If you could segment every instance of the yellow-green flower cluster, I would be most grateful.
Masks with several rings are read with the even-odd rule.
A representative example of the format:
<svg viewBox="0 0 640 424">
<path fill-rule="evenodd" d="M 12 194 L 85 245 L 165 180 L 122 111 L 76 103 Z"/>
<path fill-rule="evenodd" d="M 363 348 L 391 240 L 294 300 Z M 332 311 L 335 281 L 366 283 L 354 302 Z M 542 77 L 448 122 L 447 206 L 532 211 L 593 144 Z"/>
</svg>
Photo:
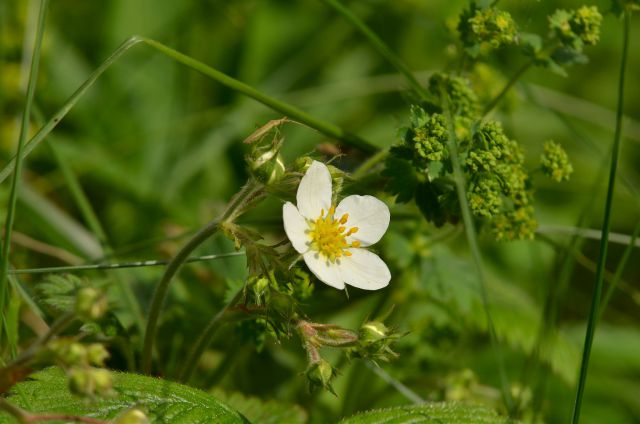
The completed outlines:
<svg viewBox="0 0 640 424">
<path fill-rule="evenodd" d="M 460 38 L 465 50 L 471 57 L 475 57 L 482 53 L 508 45 L 518 43 L 518 33 L 516 23 L 508 12 L 492 7 L 483 9 L 472 3 L 470 7 L 461 14 L 457 29 L 460 35 Z"/>
<path fill-rule="evenodd" d="M 567 181 L 574 170 L 566 152 L 561 145 L 551 140 L 547 140 L 543 146 L 543 152 L 540 159 L 542 171 L 550 178 L 557 182 Z"/>
<path fill-rule="evenodd" d="M 426 118 L 426 122 L 412 131 L 413 150 L 418 161 L 426 160 L 427 161 L 442 161 L 448 155 L 447 146 L 448 131 L 446 121 L 443 115 L 439 114 L 434 114 L 430 117 Z M 425 113 L 421 109 L 415 113 Z"/>
<path fill-rule="evenodd" d="M 501 240 L 512 240 L 532 237 L 536 226 L 531 205 L 531 195 L 528 175 L 523 165 L 524 156 L 518 144 L 506 136 L 499 122 L 490 121 L 483 124 L 469 141 L 461 146 L 467 148 L 464 166 L 469 177 L 469 187 L 467 196 L 472 213 L 477 217 L 490 219 L 494 235 Z"/>
<path fill-rule="evenodd" d="M 469 21 L 472 33 L 477 42 L 488 43 L 492 48 L 497 48 L 503 45 L 511 44 L 516 42 L 517 33 L 516 24 L 509 13 L 495 8 L 490 8 L 482 10 L 477 10 L 475 14 Z"/>
<path fill-rule="evenodd" d="M 576 51 L 581 52 L 585 45 L 595 45 L 599 40 L 600 27 L 602 20 L 602 16 L 599 12 L 596 6 L 583 6 L 578 9 L 569 11 L 559 9 L 554 14 L 549 17 L 549 25 L 552 32 L 556 35 L 563 45 Z"/>
</svg>

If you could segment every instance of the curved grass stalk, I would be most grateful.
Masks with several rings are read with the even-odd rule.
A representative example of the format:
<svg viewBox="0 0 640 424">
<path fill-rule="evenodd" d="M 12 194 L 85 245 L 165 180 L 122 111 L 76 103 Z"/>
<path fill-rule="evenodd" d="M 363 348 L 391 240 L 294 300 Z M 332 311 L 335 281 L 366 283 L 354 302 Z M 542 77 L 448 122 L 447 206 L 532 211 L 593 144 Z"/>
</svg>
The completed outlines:
<svg viewBox="0 0 640 424">
<path fill-rule="evenodd" d="M 618 96 L 616 120 L 616 128 L 613 143 L 611 162 L 605 206 L 599 255 L 597 266 L 596 281 L 590 309 L 585 338 L 577 388 L 572 418 L 572 424 L 578 424 L 579 420 L 586 381 L 591 350 L 596 327 L 599 316 L 599 309 L 601 298 L 608 247 L 608 242 L 611 223 L 611 214 L 620 146 L 621 139 L 624 102 L 624 87 L 628 54 L 630 23 L 629 13 L 625 10 L 623 29 L 623 45 L 618 86 Z"/>
<path fill-rule="evenodd" d="M 161 279 L 155 288 L 150 308 L 144 337 L 141 364 L 142 373 L 150 374 L 153 351 L 153 344 L 156 336 L 158 319 L 165 300 L 170 282 L 187 260 L 190 254 L 205 241 L 215 234 L 225 222 L 232 222 L 242 213 L 249 203 L 257 201 L 265 195 L 263 186 L 251 179 L 231 201 L 220 218 L 214 219 L 203 227 L 190 238 L 169 262 Z"/>
<path fill-rule="evenodd" d="M 370 142 L 335 125 L 317 118 L 289 104 L 274 98 L 205 64 L 154 40 L 139 36 L 132 36 L 123 42 L 89 77 L 69 98 L 66 102 L 24 146 L 20 156 L 16 155 L 0 172 L 0 184 L 14 171 L 16 164 L 16 158 L 22 158 L 30 154 L 33 150 L 60 122 L 95 83 L 97 79 L 131 48 L 141 43 L 151 47 L 172 59 L 213 79 L 229 88 L 239 92 L 290 118 L 318 131 L 328 137 L 334 138 L 368 153 L 376 152 L 378 148 Z"/>
<path fill-rule="evenodd" d="M 8 281 L 9 259 L 11 244 L 11 237 L 17 204 L 18 186 L 21 175 L 23 161 L 22 158 L 22 151 L 24 147 L 28 133 L 35 89 L 39 67 L 40 53 L 48 5 L 48 0 L 42 0 L 40 6 L 36 31 L 36 35 L 33 49 L 26 96 L 26 100 L 23 112 L 17 149 L 16 156 L 19 160 L 15 162 L 15 171 L 12 178 L 4 232 L 4 240 L 2 248 L 2 254 L 0 266 L 0 319 L 4 321 L 6 297 L 8 290 Z M 2 334 L 0 329 L 0 340 Z"/>
</svg>

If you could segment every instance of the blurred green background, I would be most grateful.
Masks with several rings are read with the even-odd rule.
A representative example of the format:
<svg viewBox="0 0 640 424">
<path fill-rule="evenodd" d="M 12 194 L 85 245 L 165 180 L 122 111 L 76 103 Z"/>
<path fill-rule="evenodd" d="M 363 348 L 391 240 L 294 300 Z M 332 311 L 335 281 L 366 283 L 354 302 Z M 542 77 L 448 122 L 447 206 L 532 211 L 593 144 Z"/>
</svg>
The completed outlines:
<svg viewBox="0 0 640 424">
<path fill-rule="evenodd" d="M 264 122 L 281 116 L 146 47 L 138 45 L 109 69 L 27 160 L 19 201 L 12 265 L 20 269 L 96 260 L 109 253 L 84 222 L 60 167 L 63 162 L 78 179 L 105 229 L 113 260 L 165 258 L 175 251 L 183 237 L 215 216 L 246 179 L 243 139 Z M 136 34 L 155 39 L 259 89 L 362 136 L 383 148 L 396 142 L 398 129 L 408 123 L 409 99 L 407 85 L 354 28 L 320 1 L 248 0 L 225 1 L 57 0 L 50 5 L 36 95 L 33 131 L 54 114 L 81 83 L 129 36 Z M 535 174 L 537 215 L 543 237 L 534 241 L 497 244 L 488 237 L 480 237 L 489 275 L 490 296 L 499 337 L 507 352 L 507 369 L 514 393 L 526 404 L 530 415 L 551 423 L 568 421 L 593 285 L 598 240 L 586 240 L 573 255 L 562 248 L 571 238 L 560 226 L 601 227 L 609 150 L 612 141 L 622 35 L 620 19 L 606 13 L 598 45 L 585 49 L 590 63 L 571 68 L 566 78 L 540 68 L 529 71 L 495 116 L 501 118 L 509 135 L 524 145 L 530 169 L 536 168 L 543 141 L 552 138 L 564 145 L 576 169 L 570 182 L 558 186 Z M 410 332 L 398 344 L 399 359 L 383 368 L 425 400 L 470 399 L 499 404 L 498 379 L 472 266 L 459 228 L 436 229 L 420 220 L 393 218 L 415 214 L 412 205 L 392 208 L 392 228 L 379 248 L 396 276 L 388 289 L 379 293 L 352 292 L 350 298 L 319 284 L 307 311 L 314 320 L 356 327 L 369 315 L 396 305 L 391 320 L 400 330 Z M 304 355 L 296 339 L 279 344 L 269 341 L 258 353 L 249 332 L 229 327 L 208 352 L 193 385 L 296 403 L 306 411 L 310 422 L 333 422 L 340 416 L 375 407 L 410 403 L 399 391 L 359 361 L 348 365 L 336 356 L 342 372 L 335 385 L 337 395 L 309 393 L 300 374 L 305 368 Z M 596 336 L 583 413 L 583 423 L 640 423 L 640 299 L 638 253 L 634 251 Z M 424 81 L 432 71 L 457 71 L 459 57 L 455 26 L 466 1 L 373 0 L 348 3 Z M 227 282 L 241 282 L 245 273 L 243 257 L 188 266 L 172 289 L 160 329 L 160 361 L 169 377 L 210 317 L 222 306 Z M 15 152 L 26 77 L 22 62 L 31 49 L 37 1 L 0 0 L 0 154 L 5 164 Z M 639 221 L 640 101 L 640 19 L 633 17 L 625 108 L 626 122 L 613 217 L 613 232 L 630 235 Z M 546 34 L 547 16 L 557 8 L 579 7 L 579 1 L 504 0 L 498 5 L 512 14 L 522 31 Z M 91 278 L 117 280 L 133 289 L 144 313 L 161 268 L 85 274 Z M 273 199 L 243 219 L 272 241 L 281 241 L 280 202 Z M 307 128 L 287 126 L 284 156 L 290 161 L 330 140 Z M 494 71 L 486 88 L 499 87 L 526 59 L 507 47 L 488 62 Z M 117 313 L 132 345 L 138 345 L 141 316 L 122 304 Z M 536 343 L 541 324 L 550 313 L 549 298 L 555 300 L 558 322 L 544 347 Z M 351 171 L 366 155 L 345 146 L 340 166 Z M 229 252 L 234 247 L 221 237 L 213 239 L 201 252 Z M 112 367 L 127 369 L 127 347 L 113 349 Z M 625 245 L 611 243 L 608 270 L 615 270 Z M 0 199 L 5 206 L 9 184 L 0 186 Z M 611 7 L 608 1 L 594 1 L 603 14 Z M 23 283 L 32 288 L 39 278 L 26 276 Z M 117 289 L 112 300 L 123 302 Z"/>
</svg>

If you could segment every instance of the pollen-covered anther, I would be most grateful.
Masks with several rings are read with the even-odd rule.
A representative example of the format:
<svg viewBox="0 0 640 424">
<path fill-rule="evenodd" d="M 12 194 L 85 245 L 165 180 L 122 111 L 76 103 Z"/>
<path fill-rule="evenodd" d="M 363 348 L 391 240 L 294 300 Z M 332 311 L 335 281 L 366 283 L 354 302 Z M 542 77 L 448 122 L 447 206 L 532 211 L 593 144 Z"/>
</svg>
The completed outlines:
<svg viewBox="0 0 640 424">
<path fill-rule="evenodd" d="M 333 205 L 326 216 L 323 208 L 319 217 L 315 220 L 309 222 L 309 229 L 306 233 L 311 237 L 310 248 L 318 252 L 332 262 L 343 256 L 351 256 L 352 254 L 346 249 L 359 247 L 361 243 L 357 241 L 348 242 L 346 238 L 358 231 L 358 227 L 352 227 L 348 229 L 344 224 L 348 222 L 349 215 L 345 213 L 339 219 L 335 219 L 335 208 Z"/>
</svg>

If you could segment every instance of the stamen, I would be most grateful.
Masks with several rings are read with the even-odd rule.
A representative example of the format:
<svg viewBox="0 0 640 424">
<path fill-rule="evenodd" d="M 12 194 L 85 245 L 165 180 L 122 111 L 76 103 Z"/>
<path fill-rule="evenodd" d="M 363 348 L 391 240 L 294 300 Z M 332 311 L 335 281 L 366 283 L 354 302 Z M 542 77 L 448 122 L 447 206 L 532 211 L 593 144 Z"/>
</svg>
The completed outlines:
<svg viewBox="0 0 640 424">
<path fill-rule="evenodd" d="M 357 232 L 358 232 L 359 228 L 357 227 L 352 227 L 346 234 L 346 236 L 353 234 Z"/>
<path fill-rule="evenodd" d="M 309 227 L 306 232 L 309 236 L 309 245 L 311 249 L 316 251 L 320 254 L 330 263 L 335 263 L 343 256 L 347 257 L 353 254 L 346 249 L 353 247 L 360 247 L 360 242 L 356 241 L 351 243 L 347 242 L 346 237 L 358 231 L 358 227 L 352 227 L 347 231 L 346 223 L 349 217 L 348 213 L 343 214 L 339 219 L 335 219 L 335 206 L 331 206 L 326 215 L 324 209 L 322 209 L 319 217 L 315 220 L 309 221 Z"/>
</svg>

